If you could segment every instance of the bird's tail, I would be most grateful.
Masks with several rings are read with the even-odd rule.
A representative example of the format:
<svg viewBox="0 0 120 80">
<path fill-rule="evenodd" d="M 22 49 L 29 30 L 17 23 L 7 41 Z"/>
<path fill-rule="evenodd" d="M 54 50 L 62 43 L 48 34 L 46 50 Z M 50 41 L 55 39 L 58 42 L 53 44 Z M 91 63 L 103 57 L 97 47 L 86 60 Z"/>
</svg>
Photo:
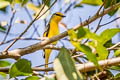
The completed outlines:
<svg viewBox="0 0 120 80">
<path fill-rule="evenodd" d="M 50 49 L 45 49 L 45 68 L 48 68 L 48 65 L 50 54 L 52 50 Z M 47 70 L 46 73 L 48 73 Z"/>
</svg>

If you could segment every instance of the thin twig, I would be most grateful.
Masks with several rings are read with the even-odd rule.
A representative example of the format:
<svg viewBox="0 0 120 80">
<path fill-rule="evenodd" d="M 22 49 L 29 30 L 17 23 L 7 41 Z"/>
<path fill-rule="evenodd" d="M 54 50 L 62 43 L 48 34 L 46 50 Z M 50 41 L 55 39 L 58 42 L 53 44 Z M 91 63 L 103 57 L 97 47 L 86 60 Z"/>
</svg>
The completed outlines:
<svg viewBox="0 0 120 80">
<path fill-rule="evenodd" d="M 50 8 L 58 1 L 56 0 L 51 4 L 51 5 L 44 13 L 37 17 L 37 20 L 41 18 L 39 17 L 42 17 L 49 9 L 50 11 Z"/>
<path fill-rule="evenodd" d="M 98 25 L 95 31 L 93 32 L 96 33 L 101 26 L 100 25 L 100 24 L 102 20 L 103 16 L 102 16 L 99 21 L 98 24 Z"/>
<path fill-rule="evenodd" d="M 41 67 L 49 64 L 53 64 L 53 62 L 49 62 L 48 64 L 42 64 L 34 67 Z"/>
<path fill-rule="evenodd" d="M 9 24 L 7 32 L 2 42 L 4 42 L 7 38 L 8 35 L 12 26 L 12 24 L 16 11 L 14 9 L 13 12 L 12 16 L 10 20 L 10 26 Z"/>
<path fill-rule="evenodd" d="M 85 54 L 79 54 L 77 55 L 72 56 L 72 58 L 81 57 Z"/>
<path fill-rule="evenodd" d="M 37 76 L 46 77 L 44 75 L 39 73 L 40 72 L 34 71 L 33 70 L 32 76 Z"/>
<path fill-rule="evenodd" d="M 96 74 L 95 73 L 92 77 L 92 79 L 98 78 L 98 80 L 100 79 L 100 80 L 104 77 L 108 75 L 109 74 L 105 71 L 101 71 L 103 72 L 100 72 Z"/>
<path fill-rule="evenodd" d="M 41 67 L 49 64 L 53 64 L 53 62 L 49 62 L 48 64 L 42 64 L 35 67 Z M 85 54 L 81 54 L 77 55 L 71 57 L 73 58 L 80 57 L 84 55 Z M 80 63 L 81 63 L 81 62 L 80 61 Z"/>
<path fill-rule="evenodd" d="M 18 39 L 24 35 L 24 33 L 26 33 L 29 28 L 31 27 L 32 24 L 38 19 L 44 15 L 55 4 L 56 0 L 53 3 L 48 10 L 45 11 L 41 16 L 39 16 L 42 11 L 44 9 L 45 5 L 41 9 L 37 15 L 24 31 L 18 36 L 18 38 L 15 39 L 4 51 L 4 52 L 7 52 L 9 48 L 12 46 Z M 47 1 L 46 1 L 47 2 Z M 39 17 L 38 16 L 39 16 Z"/>
<path fill-rule="evenodd" d="M 77 69 L 81 72 L 87 72 L 95 70 L 97 67 L 91 62 L 87 62 L 89 63 L 81 64 L 77 64 L 75 65 Z M 120 64 L 120 57 L 116 57 L 118 58 L 114 58 L 105 60 L 98 61 L 98 62 L 101 67 L 105 66 L 109 66 L 109 67 L 113 65 L 117 65 Z M 56 74 L 53 74 L 50 76 L 55 75 L 51 78 L 55 78 L 56 76 Z M 45 80 L 45 78 L 41 78 L 43 79 L 39 79 L 41 80 Z"/>
<path fill-rule="evenodd" d="M 33 19 L 30 13 L 26 7 L 25 6 L 25 10 L 29 17 L 32 22 Z M 34 23 L 33 22 L 34 32 L 36 32 L 38 36 L 39 38 L 40 36 L 40 35 Z"/>
<path fill-rule="evenodd" d="M 100 27 L 100 24 L 102 20 L 103 16 L 102 15 L 98 23 L 96 30 L 93 32 L 96 33 Z M 101 10 L 105 3 L 105 0 L 104 1 L 102 5 L 101 5 L 96 14 L 97 16 L 99 14 Z M 104 13 L 104 8 L 103 11 Z"/>
<path fill-rule="evenodd" d="M 88 42 L 89 40 L 90 39 L 86 39 L 83 43 L 84 44 Z M 85 21 L 89 22 L 90 16 L 89 16 L 88 20 Z M 88 29 L 90 29 L 89 23 L 88 25 Z"/>
<path fill-rule="evenodd" d="M 34 46 L 31 46 L 23 48 L 16 49 L 9 51 L 8 50 L 8 55 L 4 55 L 5 54 L 6 53 L 2 52 L 3 55 L 2 55 L 0 55 L 0 59 L 10 58 L 17 59 L 22 56 L 25 55 L 29 54 L 33 52 L 34 52 L 34 47 L 37 45 L 32 45 Z M 48 49 L 61 50 L 61 47 L 58 47 L 54 45 L 48 45 L 44 47 L 42 47 L 38 50 L 43 49 Z M 115 50 L 119 48 L 117 48 L 120 44 L 120 42 L 118 42 L 118 43 L 109 48 L 106 49 L 109 50 Z M 75 49 L 68 49 L 71 53 L 72 51 L 72 54 L 76 52 Z M 38 48 L 40 47 L 36 47 L 35 50 Z M 77 60 L 76 60 L 76 61 L 80 62 Z M 77 55 L 79 55 L 78 53 Z M 42 38 L 41 37 L 41 39 L 42 39 Z"/>
<path fill-rule="evenodd" d="M 96 14 L 97 15 L 99 15 L 100 12 L 105 3 L 105 0 L 104 1 L 102 5 L 101 5 Z"/>
<path fill-rule="evenodd" d="M 66 30 L 65 32 L 64 32 L 49 39 L 45 40 L 41 42 L 39 42 L 30 46 L 27 47 L 23 49 L 17 49 L 17 50 L 21 51 L 17 53 L 19 54 L 24 55 L 29 54 L 41 49 L 42 48 L 47 45 L 53 42 L 61 39 L 67 36 L 68 34 Z M 84 23 L 83 21 L 81 26 L 80 24 L 75 26 L 71 29 L 76 30 L 79 28 L 87 25 L 88 24 L 89 24 L 97 19 L 102 16 L 103 16 L 108 13 L 112 10 L 113 10 L 119 7 L 120 6 L 120 2 L 116 4 L 111 7 L 108 8 L 104 10 L 105 11 L 98 14 L 100 15 L 95 16 L 97 15 L 95 15 L 89 19 L 89 22 L 84 21 Z M 12 51 L 8 51 L 8 55 L 10 58 L 12 56 L 9 56 L 10 55 L 9 52 L 12 52 L 12 53 L 10 54 L 15 55 L 16 53 L 14 54 Z M 1 52 L 4 54 L 5 54 L 5 52 Z M 4 56 L 3 55 L 1 56 L 0 54 L 0 57 Z M 7 56 L 4 55 L 6 58 Z"/>
<path fill-rule="evenodd" d="M 39 26 L 40 25 L 37 25 L 32 34 L 30 37 L 33 37 Z M 40 33 L 39 36 L 40 38 Z"/>
<path fill-rule="evenodd" d="M 67 13 L 73 5 L 75 5 L 76 2 L 75 1 L 72 3 L 70 3 L 66 10 L 65 9 L 64 13 Z"/>
<path fill-rule="evenodd" d="M 104 26 L 113 22 L 117 20 L 118 19 L 120 19 L 120 17 L 118 17 L 116 18 L 111 21 L 104 24 L 98 26 Z"/>
<path fill-rule="evenodd" d="M 118 43 L 109 48 L 107 48 L 107 50 L 111 50 L 115 48 L 120 45 L 120 42 L 118 42 Z"/>
<path fill-rule="evenodd" d="M 77 64 L 75 65 L 77 69 L 81 72 L 87 72 L 95 70 L 97 67 L 93 64 L 95 63 L 89 62 L 88 62 L 84 64 Z M 99 66 L 103 67 L 104 66 L 109 66 L 110 67 L 111 66 L 120 64 L 120 57 L 116 57 L 118 58 L 114 58 L 105 60 L 98 61 L 99 65 Z M 33 67 L 32 70 L 35 71 L 53 71 L 53 67 L 45 68 L 37 67 Z M 5 67 L 1 67 L 0 70 L 0 72 L 9 72 L 7 71 L 11 68 Z"/>
<path fill-rule="evenodd" d="M 37 0 L 37 1 L 40 7 L 41 4 L 39 0 Z"/>
<path fill-rule="evenodd" d="M 42 37 L 30 38 L 26 38 L 22 37 L 18 40 L 40 40 L 38 41 L 48 39 L 47 37 Z M 6 44 L 11 42 L 12 41 L 13 41 L 17 38 L 13 38 L 13 39 L 8 40 L 4 42 L 0 42 L 0 45 Z"/>
</svg>

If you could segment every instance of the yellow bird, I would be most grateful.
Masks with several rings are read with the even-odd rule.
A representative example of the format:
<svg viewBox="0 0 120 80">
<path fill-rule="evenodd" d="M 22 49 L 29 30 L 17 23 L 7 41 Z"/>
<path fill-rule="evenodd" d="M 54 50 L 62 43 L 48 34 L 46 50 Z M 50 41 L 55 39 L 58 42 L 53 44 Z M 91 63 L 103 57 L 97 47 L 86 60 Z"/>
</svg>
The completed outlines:
<svg viewBox="0 0 120 80">
<path fill-rule="evenodd" d="M 58 12 L 57 12 L 53 14 L 49 22 L 43 35 L 45 37 L 46 37 L 50 38 L 59 34 L 59 27 L 58 26 L 60 25 L 58 25 L 60 21 L 61 21 L 63 17 L 65 17 L 62 13 Z M 45 68 L 48 68 L 48 63 L 50 54 L 52 50 L 50 49 L 44 49 L 45 56 L 44 54 L 45 61 L 45 65 L 46 63 Z M 55 45 L 58 43 L 56 42 L 51 43 Z"/>
</svg>

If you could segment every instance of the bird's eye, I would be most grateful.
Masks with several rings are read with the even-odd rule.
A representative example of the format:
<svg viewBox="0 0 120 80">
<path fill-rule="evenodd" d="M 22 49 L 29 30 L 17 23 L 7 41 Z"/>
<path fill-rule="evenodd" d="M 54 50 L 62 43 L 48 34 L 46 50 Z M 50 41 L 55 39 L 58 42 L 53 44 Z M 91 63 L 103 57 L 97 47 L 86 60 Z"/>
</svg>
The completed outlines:
<svg viewBox="0 0 120 80">
<path fill-rule="evenodd" d="M 62 15 L 56 14 L 54 15 L 60 16 Z"/>
<path fill-rule="evenodd" d="M 58 13 L 54 14 L 54 15 L 62 17 L 66 17 L 64 15 L 60 14 L 56 14 Z"/>
</svg>

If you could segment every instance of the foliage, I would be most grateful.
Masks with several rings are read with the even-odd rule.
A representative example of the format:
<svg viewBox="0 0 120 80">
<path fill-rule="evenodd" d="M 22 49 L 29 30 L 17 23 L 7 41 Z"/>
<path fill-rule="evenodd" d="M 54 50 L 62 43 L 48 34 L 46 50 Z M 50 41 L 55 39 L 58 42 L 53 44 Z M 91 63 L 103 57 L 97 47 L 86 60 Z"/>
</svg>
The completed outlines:
<svg viewBox="0 0 120 80">
<path fill-rule="evenodd" d="M 113 43 L 114 39 L 114 35 L 115 36 L 120 33 L 120 29 L 114 25 L 115 26 L 109 26 L 109 28 L 105 28 L 103 27 L 102 22 L 103 24 L 102 19 L 104 19 L 104 15 L 102 14 L 100 21 L 98 18 L 100 13 L 105 10 L 109 8 L 114 6 L 116 4 L 120 3 L 120 0 L 57 0 L 56 4 L 53 4 L 55 0 L 4 0 L 0 0 L 0 13 L 1 13 L 6 16 L 10 16 L 10 18 L 5 21 L 0 18 L 0 33 L 1 31 L 4 36 L 3 41 L 1 39 L 0 46 L 1 46 L 5 47 L 2 45 L 8 43 L 15 39 L 16 41 L 20 38 L 18 38 L 17 30 L 18 26 L 15 25 L 19 24 L 22 27 L 26 28 L 25 31 L 21 32 L 20 36 L 21 40 L 27 40 L 27 42 L 29 42 L 28 40 L 41 40 L 41 44 L 42 42 L 41 38 L 37 38 L 42 36 L 39 34 L 41 30 L 38 29 L 39 25 L 43 28 L 43 25 L 40 23 L 44 24 L 45 27 L 47 23 L 48 23 L 52 14 L 52 12 L 56 12 L 56 7 L 57 8 L 59 8 L 57 11 L 62 12 L 66 15 L 70 15 L 68 13 L 73 12 L 78 10 L 82 10 L 82 8 L 92 6 L 96 8 L 97 6 L 97 12 L 93 13 L 94 17 L 85 13 L 86 15 L 84 16 L 91 16 L 82 25 L 81 21 L 82 23 L 81 16 L 80 21 L 79 28 L 76 29 L 76 26 L 68 30 L 66 26 L 70 23 L 68 20 L 67 25 L 61 21 L 60 25 L 67 29 L 67 34 L 69 36 L 64 39 L 64 40 L 68 41 L 70 45 L 72 44 L 73 49 L 69 49 L 69 46 L 67 46 L 63 44 L 66 43 L 61 41 L 64 47 L 60 49 L 55 47 L 52 49 L 56 49 L 60 51 L 58 55 L 53 62 L 53 66 L 54 72 L 51 74 L 55 73 L 56 77 L 50 77 L 45 75 L 44 73 L 40 72 L 41 70 L 45 72 L 46 69 L 41 68 L 41 64 L 40 66 L 33 67 L 32 65 L 32 61 L 27 59 L 22 59 L 23 57 L 22 56 L 29 54 L 30 51 L 34 52 L 33 46 L 28 45 L 30 46 L 27 48 L 33 48 L 29 51 L 27 50 L 21 54 L 17 54 L 21 51 L 18 50 L 18 53 L 16 53 L 17 57 L 15 57 L 16 61 L 11 64 L 11 62 L 5 59 L 8 58 L 14 58 L 12 52 L 15 52 L 12 49 L 10 55 L 8 55 L 6 50 L 6 54 L 2 54 L 2 50 L 4 52 L 1 47 L 0 60 L 0 80 L 3 79 L 12 78 L 19 79 L 19 77 L 23 76 L 24 80 L 39 80 L 44 77 L 45 79 L 46 80 L 85 80 L 89 79 L 94 80 L 98 79 L 103 80 L 101 79 L 108 80 L 112 79 L 119 80 L 120 78 L 120 73 L 118 72 L 115 76 L 113 71 L 120 71 L 120 65 L 116 65 L 106 66 L 106 63 L 105 65 L 101 67 L 99 61 L 103 60 L 107 60 L 110 58 L 109 57 L 113 58 L 118 58 L 120 55 L 120 48 L 119 43 Z M 75 67 L 79 67 L 75 65 L 78 65 L 85 64 L 91 62 L 93 63 L 90 63 L 95 65 L 94 69 L 86 71 L 81 71 L 81 72 Z M 112 9 L 109 13 L 108 11 L 109 19 L 114 18 L 117 16 L 113 16 L 119 11 L 119 8 L 115 8 L 114 10 Z M 96 31 L 91 30 L 91 22 L 95 22 L 96 18 L 100 22 L 96 25 L 98 26 L 92 26 Z M 107 21 L 104 22 L 106 27 L 106 25 L 116 21 L 119 17 L 114 20 L 109 22 Z M 29 28 L 33 29 L 30 27 L 34 28 L 33 32 L 27 33 L 27 32 Z M 27 12 L 27 14 L 31 21 L 27 20 L 26 16 L 22 16 L 25 15 L 26 14 Z M 99 33 L 96 32 L 102 29 L 100 28 L 104 28 L 102 31 L 103 32 Z M 16 19 L 19 17 L 19 18 L 23 17 L 24 19 L 24 20 L 19 19 L 21 20 Z M 17 29 L 14 31 L 13 30 L 14 26 Z M 6 37 L 10 35 L 10 40 Z M 23 10 L 23 14 L 19 14 L 19 12 L 22 12 Z M 41 47 L 39 48 L 36 47 L 37 50 L 41 49 Z M 20 47 L 22 46 L 15 46 L 15 48 Z M 47 71 L 52 70 L 50 67 Z M 26 46 L 25 48 L 18 48 L 25 50 Z M 114 55 L 110 56 L 112 52 Z M 14 32 L 12 35 L 10 32 Z M 27 34 L 23 36 L 21 36 L 23 34 Z M 40 62 L 37 59 L 35 61 Z M 73 16 L 67 16 L 70 17 L 75 17 Z M 25 10 L 26 12 L 25 14 L 24 14 Z M 76 21 L 72 21 L 73 23 Z M 60 39 L 58 37 L 57 40 Z M 45 44 L 47 43 L 43 43 L 43 45 Z M 59 6 L 56 5 L 59 4 Z M 51 45 L 50 48 L 52 48 Z M 76 15 L 77 17 L 77 12 Z M 77 20 L 78 16 L 76 19 Z M 85 26 L 80 26 L 83 25 Z M 54 39 L 49 39 L 52 40 Z M 19 41 L 18 44 L 20 43 Z"/>
<path fill-rule="evenodd" d="M 83 79 L 81 74 L 80 74 L 78 70 L 77 71 L 74 65 L 74 62 L 71 57 L 69 51 L 67 50 L 63 47 L 60 52 L 57 58 L 55 59 L 54 64 L 54 69 L 56 72 L 56 73 L 58 80 L 79 80 Z"/>
<path fill-rule="evenodd" d="M 0 67 L 6 67 L 11 65 L 11 63 L 7 61 L 3 60 L 0 60 Z"/>
<path fill-rule="evenodd" d="M 23 59 L 19 59 L 17 62 L 12 65 L 9 71 L 10 77 L 23 76 L 27 76 L 32 74 L 31 64 L 30 61 Z"/>
<path fill-rule="evenodd" d="M 41 79 L 37 76 L 30 76 L 25 79 L 26 80 L 37 80 Z"/>
</svg>

